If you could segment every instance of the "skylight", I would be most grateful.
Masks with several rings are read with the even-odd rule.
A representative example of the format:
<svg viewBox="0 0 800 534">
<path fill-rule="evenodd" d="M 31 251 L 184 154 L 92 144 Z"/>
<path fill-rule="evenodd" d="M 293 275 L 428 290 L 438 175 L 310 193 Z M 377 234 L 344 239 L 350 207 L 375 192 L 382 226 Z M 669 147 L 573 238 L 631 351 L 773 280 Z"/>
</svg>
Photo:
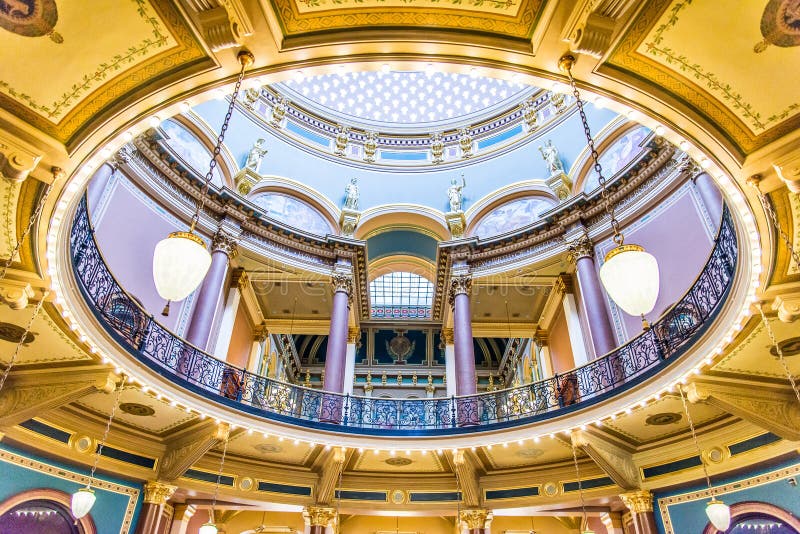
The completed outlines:
<svg viewBox="0 0 800 534">
<path fill-rule="evenodd" d="M 399 124 L 404 125 L 448 121 L 488 109 L 531 89 L 523 84 L 498 79 L 430 70 L 426 71 L 358 72 L 322 75 L 293 80 L 280 84 L 318 106 L 337 114 L 344 115 L 370 122 Z"/>
<path fill-rule="evenodd" d="M 424 318 L 429 317 L 433 294 L 433 284 L 421 276 L 408 272 L 392 272 L 379 277 L 370 283 L 370 292 L 372 316 L 378 318 Z"/>
</svg>

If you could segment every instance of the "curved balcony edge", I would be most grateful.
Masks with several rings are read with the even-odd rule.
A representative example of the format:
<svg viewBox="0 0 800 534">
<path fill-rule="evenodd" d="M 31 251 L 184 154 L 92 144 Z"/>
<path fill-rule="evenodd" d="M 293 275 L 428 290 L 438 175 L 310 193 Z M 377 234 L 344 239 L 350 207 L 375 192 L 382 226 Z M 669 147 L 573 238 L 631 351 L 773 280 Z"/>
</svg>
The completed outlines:
<svg viewBox="0 0 800 534">
<path fill-rule="evenodd" d="M 425 437 L 459 435 L 522 426 L 571 413 L 624 392 L 648 380 L 680 359 L 713 324 L 732 287 L 739 257 L 738 242 L 731 215 L 726 206 L 708 261 L 690 289 L 646 331 L 605 355 L 573 370 L 536 382 L 513 388 L 468 396 L 425 399 L 381 399 L 337 394 L 285 383 L 246 371 L 215 358 L 172 333 L 154 319 L 122 288 L 110 272 L 96 243 L 84 196 L 78 206 L 70 231 L 68 248 L 73 272 L 80 293 L 97 321 L 120 347 L 151 370 L 193 393 L 230 408 L 276 422 L 317 430 L 358 435 Z"/>
</svg>

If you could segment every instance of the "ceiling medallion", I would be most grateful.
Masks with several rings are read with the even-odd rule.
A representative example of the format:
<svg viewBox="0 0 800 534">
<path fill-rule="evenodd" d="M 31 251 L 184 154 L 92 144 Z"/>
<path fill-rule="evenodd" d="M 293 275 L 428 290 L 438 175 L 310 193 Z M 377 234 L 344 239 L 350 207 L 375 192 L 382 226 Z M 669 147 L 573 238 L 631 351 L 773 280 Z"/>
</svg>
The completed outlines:
<svg viewBox="0 0 800 534">
<path fill-rule="evenodd" d="M 22 346 L 27 346 L 35 340 L 35 333 L 31 332 L 26 333 L 25 328 L 12 323 L 0 322 L 0 340 L 2 340 L 14 343 L 18 343 L 24 334 L 25 336 Z"/>
<path fill-rule="evenodd" d="M 123 403 L 118 407 L 121 411 L 130 415 L 138 417 L 147 417 L 155 415 L 155 410 L 149 406 L 137 403 Z"/>
<path fill-rule="evenodd" d="M 662 426 L 676 423 L 681 420 L 683 416 L 679 413 L 667 412 L 649 415 L 645 421 L 645 425 Z"/>
<path fill-rule="evenodd" d="M 264 454 L 273 454 L 282 452 L 283 448 L 279 446 L 267 443 L 260 443 L 262 444 L 253 445 L 255 449 Z"/>
<path fill-rule="evenodd" d="M 542 449 L 532 448 L 527 448 L 525 449 L 518 450 L 515 454 L 520 457 L 532 459 L 540 456 L 545 453 Z"/>
<path fill-rule="evenodd" d="M 759 53 L 764 52 L 770 44 L 783 48 L 800 46 L 800 7 L 795 0 L 769 0 L 763 12 L 760 27 L 761 32 L 764 39 L 754 46 L 754 52 Z"/>
<path fill-rule="evenodd" d="M 410 465 L 413 461 L 409 458 L 401 457 L 392 457 L 385 460 L 385 463 L 391 466 L 397 467 Z"/>
<path fill-rule="evenodd" d="M 778 344 L 782 354 L 784 357 L 796 355 L 800 353 L 800 337 L 795 337 L 793 338 L 785 339 Z M 778 357 L 778 353 L 775 346 L 770 347 L 770 352 L 774 357 Z"/>
</svg>

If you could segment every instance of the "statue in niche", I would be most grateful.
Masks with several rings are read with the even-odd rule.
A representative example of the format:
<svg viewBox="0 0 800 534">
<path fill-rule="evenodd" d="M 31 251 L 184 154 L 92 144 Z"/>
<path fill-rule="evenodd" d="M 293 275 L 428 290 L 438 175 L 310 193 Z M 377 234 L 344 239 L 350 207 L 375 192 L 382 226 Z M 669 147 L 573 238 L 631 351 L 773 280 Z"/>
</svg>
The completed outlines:
<svg viewBox="0 0 800 534">
<path fill-rule="evenodd" d="M 265 139 L 258 139 L 249 152 L 245 166 L 248 169 L 258 174 L 260 166 L 264 156 L 268 151 L 266 147 L 264 146 L 266 142 Z"/>
<path fill-rule="evenodd" d="M 363 158 L 365 162 L 371 163 L 375 162 L 375 156 L 377 148 L 377 133 L 370 131 L 367 135 L 366 139 L 364 143 L 364 156 Z"/>
<path fill-rule="evenodd" d="M 458 212 L 462 211 L 462 202 L 463 198 L 462 191 L 465 186 L 465 180 L 463 174 L 461 177 L 461 185 L 458 185 L 456 178 L 451 178 L 451 184 L 447 191 L 449 202 L 451 212 Z"/>
<path fill-rule="evenodd" d="M 564 169 L 563 164 L 560 159 L 558 149 L 553 145 L 551 140 L 548 140 L 544 146 L 545 147 L 540 146 L 539 150 L 548 167 L 551 176 L 558 175 L 564 173 Z"/>
<path fill-rule="evenodd" d="M 444 162 L 443 154 L 444 152 L 444 146 L 443 137 L 441 132 L 437 132 L 432 134 L 430 144 L 432 156 L 432 164 L 439 164 Z"/>
<path fill-rule="evenodd" d="M 345 126 L 340 126 L 335 138 L 335 149 L 334 154 L 338 156 L 345 156 L 345 151 L 349 141 L 349 128 Z"/>
<path fill-rule="evenodd" d="M 356 211 L 358 210 L 359 192 L 357 182 L 357 178 L 353 177 L 350 181 L 346 186 L 345 191 L 345 197 L 344 208 Z"/>
</svg>

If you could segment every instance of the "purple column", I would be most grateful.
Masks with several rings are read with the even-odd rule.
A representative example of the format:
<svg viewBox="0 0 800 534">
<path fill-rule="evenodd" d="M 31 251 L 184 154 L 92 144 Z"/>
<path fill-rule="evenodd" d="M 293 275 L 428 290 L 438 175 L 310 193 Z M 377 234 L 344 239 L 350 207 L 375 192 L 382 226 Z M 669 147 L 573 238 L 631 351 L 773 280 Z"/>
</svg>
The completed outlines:
<svg viewBox="0 0 800 534">
<path fill-rule="evenodd" d="M 460 396 L 473 394 L 477 392 L 475 363 L 471 319 L 471 308 L 469 298 L 469 294 L 471 287 L 471 278 L 467 276 L 456 276 L 451 280 L 450 297 L 454 315 L 453 337 L 454 341 L 454 362 L 456 382 L 456 394 Z"/>
<path fill-rule="evenodd" d="M 722 197 L 720 192 L 711 176 L 707 172 L 702 172 L 695 176 L 693 180 L 701 199 L 709 214 L 715 227 L 718 227 L 721 221 L 722 211 Z"/>
<path fill-rule="evenodd" d="M 593 258 L 594 252 L 594 246 L 586 235 L 569 245 L 570 255 L 576 265 L 576 271 L 583 304 L 594 348 L 595 357 L 599 357 L 613 350 L 617 346 L 614 333 L 604 300 L 603 292 Z"/>
<path fill-rule="evenodd" d="M 231 236 L 220 230 L 214 236 L 212 242 L 212 261 L 208 272 L 201 285 L 185 338 L 189 342 L 202 350 L 206 351 L 218 302 L 224 289 L 230 259 L 235 255 L 236 247 L 236 242 Z"/>
<path fill-rule="evenodd" d="M 110 163 L 104 162 L 97 170 L 91 178 L 87 187 L 87 201 L 88 211 L 90 215 L 94 214 L 97 208 L 99 201 L 107 187 L 111 177 L 115 169 Z"/>
<path fill-rule="evenodd" d="M 331 320 L 325 360 L 325 376 L 323 386 L 323 390 L 338 393 L 343 393 L 344 389 L 347 344 L 348 336 L 349 300 L 352 284 L 352 277 L 345 275 L 333 275 L 334 291 Z"/>
</svg>

